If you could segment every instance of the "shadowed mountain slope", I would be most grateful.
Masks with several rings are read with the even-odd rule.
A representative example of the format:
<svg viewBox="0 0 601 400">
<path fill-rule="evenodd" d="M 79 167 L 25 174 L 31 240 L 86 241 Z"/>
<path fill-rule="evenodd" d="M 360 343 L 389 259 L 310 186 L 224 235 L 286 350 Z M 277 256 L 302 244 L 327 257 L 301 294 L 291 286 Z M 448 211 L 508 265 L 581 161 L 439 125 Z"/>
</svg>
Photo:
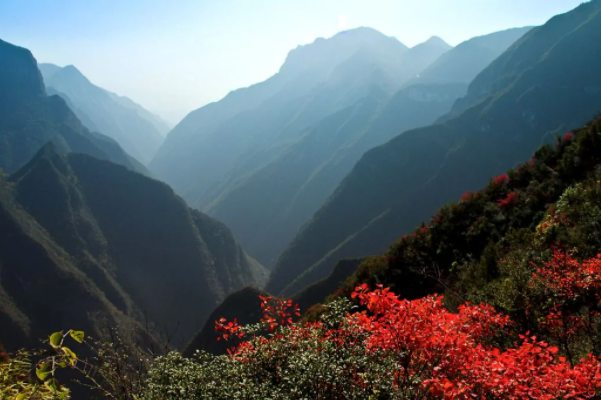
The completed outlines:
<svg viewBox="0 0 601 400">
<path fill-rule="evenodd" d="M 0 338 L 10 349 L 23 344 L 32 338 L 44 337 L 49 331 L 72 327 L 100 334 L 101 328 L 126 323 L 134 324 L 148 317 L 151 322 L 174 329 L 179 326 L 176 345 L 180 345 L 203 325 L 208 313 L 231 292 L 248 284 L 262 285 L 267 275 L 263 267 L 246 255 L 223 224 L 190 208 L 166 185 L 120 166 L 82 154 L 60 155 L 53 144 L 48 144 L 26 165 L 11 176 L 2 178 L 0 202 L 3 222 L 0 226 L 4 250 L 0 254 L 0 320 L 4 321 Z"/>
</svg>

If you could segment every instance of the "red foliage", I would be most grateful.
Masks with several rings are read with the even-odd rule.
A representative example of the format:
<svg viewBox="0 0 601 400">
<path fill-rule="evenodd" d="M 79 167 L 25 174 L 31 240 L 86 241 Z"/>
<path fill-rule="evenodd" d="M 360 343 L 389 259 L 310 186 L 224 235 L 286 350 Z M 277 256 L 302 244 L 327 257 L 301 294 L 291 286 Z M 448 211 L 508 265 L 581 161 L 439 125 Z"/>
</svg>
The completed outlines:
<svg viewBox="0 0 601 400">
<path fill-rule="evenodd" d="M 300 312 L 298 304 L 293 304 L 292 300 L 287 300 L 270 297 L 258 296 L 262 301 L 261 305 L 263 314 L 263 318 L 261 319 L 261 323 L 266 324 L 271 332 L 279 325 L 289 325 L 293 323 L 293 316 L 300 316 Z"/>
<path fill-rule="evenodd" d="M 519 197 L 519 193 L 517 192 L 511 192 L 503 199 L 502 199 L 498 202 L 498 206 L 502 208 L 506 208 L 510 205 L 514 204 L 518 201 Z"/>
<path fill-rule="evenodd" d="M 495 340 L 513 326 L 508 317 L 497 313 L 491 306 L 467 304 L 460 306 L 457 313 L 450 312 L 442 304 L 442 297 L 430 296 L 412 301 L 401 299 L 387 288 L 381 287 L 371 292 L 364 283 L 355 289 L 350 297 L 357 300 L 366 310 L 353 314 L 348 314 L 345 321 L 336 329 L 327 329 L 322 322 L 290 325 L 284 330 L 277 330 L 271 337 L 243 343 L 231 355 L 242 363 L 252 363 L 257 353 L 277 351 L 277 346 L 268 346 L 271 342 L 284 341 L 293 345 L 286 348 L 303 349 L 298 343 L 317 336 L 321 342 L 330 342 L 340 351 L 345 348 L 353 352 L 359 347 L 378 358 L 387 357 L 393 360 L 397 370 L 391 371 L 393 387 L 404 393 L 411 392 L 415 398 L 466 399 L 554 399 L 563 398 L 588 399 L 598 395 L 601 384 L 601 363 L 592 354 L 574 367 L 553 347 L 533 336 L 521 336 L 516 347 L 502 350 L 493 346 Z M 350 365 L 347 371 L 350 391 L 354 387 L 365 388 L 368 384 Z M 318 351 L 327 346 L 319 346 L 310 351 Z M 290 302 L 283 302 L 284 309 L 290 306 Z M 277 317 L 273 323 L 277 325 L 282 321 Z M 368 382 L 376 388 L 378 382 Z M 266 323 L 271 324 L 272 320 L 267 318 Z"/>
<path fill-rule="evenodd" d="M 227 322 L 225 318 L 221 318 L 217 321 L 215 321 L 215 331 L 221 332 L 221 336 L 218 336 L 216 340 L 220 341 L 222 337 L 226 341 L 236 337 L 240 339 L 244 337 L 244 332 L 240 330 L 242 327 L 238 324 L 236 319 L 232 322 Z"/>
<path fill-rule="evenodd" d="M 497 186 L 507 183 L 509 180 L 509 178 L 507 174 L 502 174 L 494 178 L 493 179 L 493 184 Z"/>
<path fill-rule="evenodd" d="M 387 289 L 379 289 L 370 293 L 364 285 L 357 288 L 351 297 L 358 297 L 373 315 L 364 312 L 357 319 L 365 330 L 371 334 L 367 345 L 375 351 L 386 351 L 398 354 L 410 354 L 401 375 L 418 376 L 424 377 L 423 384 L 432 394 L 454 399 L 484 398 L 529 399 L 555 399 L 561 396 L 577 398 L 589 398 L 595 395 L 597 386 L 601 386 L 601 363 L 592 356 L 574 368 L 562 357 L 556 357 L 558 349 L 532 337 L 520 336 L 523 342 L 516 348 L 503 351 L 486 345 L 486 341 L 510 324 L 509 319 L 494 312 L 491 307 L 484 305 L 463 305 L 457 314 L 450 313 L 441 305 L 442 297 L 429 297 L 413 301 L 401 300 Z"/>
<path fill-rule="evenodd" d="M 573 138 L 574 136 L 574 134 L 570 132 L 571 133 L 566 133 L 563 138 L 564 141 L 567 141 Z"/>
<path fill-rule="evenodd" d="M 533 275 L 533 283 L 541 285 L 544 289 L 552 293 L 553 297 L 557 300 L 542 322 L 541 327 L 546 329 L 550 336 L 567 346 L 568 341 L 578 335 L 590 333 L 599 320 L 601 316 L 598 310 L 598 305 L 601 301 L 601 255 L 582 261 L 577 260 L 572 252 L 567 252 L 557 247 L 553 251 L 553 256 L 540 266 L 534 265 L 537 269 Z M 581 310 L 575 313 L 571 310 Z"/>
<path fill-rule="evenodd" d="M 276 327 L 293 324 L 293 316 L 299 317 L 300 315 L 298 304 L 293 304 L 292 300 L 288 300 L 271 297 L 258 296 L 261 301 L 261 305 L 263 316 L 260 321 L 268 331 L 274 331 Z M 226 341 L 234 338 L 243 339 L 246 334 L 236 320 L 228 322 L 225 318 L 221 318 L 215 322 L 215 331 L 220 332 L 220 336 L 216 337 L 218 341 L 222 339 Z"/>
<path fill-rule="evenodd" d="M 581 262 L 574 258 L 573 253 L 564 251 L 556 247 L 551 258 L 540 266 L 534 264 L 537 269 L 533 277 L 534 280 L 541 283 L 556 295 L 563 298 L 572 299 L 579 297 L 595 296 L 597 302 L 601 302 L 601 297 L 599 293 L 601 289 L 601 254 L 594 258 L 588 259 Z"/>
<path fill-rule="evenodd" d="M 472 192 L 465 192 L 460 198 L 461 201 L 466 201 L 472 198 L 473 194 Z"/>
</svg>

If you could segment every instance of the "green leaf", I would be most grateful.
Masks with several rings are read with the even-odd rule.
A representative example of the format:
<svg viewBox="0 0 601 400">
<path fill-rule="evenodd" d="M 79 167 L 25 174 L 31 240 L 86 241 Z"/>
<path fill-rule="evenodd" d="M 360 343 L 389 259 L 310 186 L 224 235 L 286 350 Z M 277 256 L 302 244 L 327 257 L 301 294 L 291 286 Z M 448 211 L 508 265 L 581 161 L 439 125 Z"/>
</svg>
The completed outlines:
<svg viewBox="0 0 601 400">
<path fill-rule="evenodd" d="M 58 381 L 54 378 L 52 378 L 44 382 L 44 385 L 50 390 L 54 393 L 57 393 L 59 390 L 59 386 L 60 388 Z"/>
<path fill-rule="evenodd" d="M 16 396 L 16 400 L 25 400 L 27 398 L 28 394 L 26 393 L 20 393 L 20 394 Z"/>
<path fill-rule="evenodd" d="M 54 348 L 59 348 L 61 345 L 63 338 L 63 332 L 54 332 L 50 337 L 49 341 L 50 345 Z"/>
<path fill-rule="evenodd" d="M 62 347 L 61 349 L 65 354 L 67 356 L 68 360 L 71 365 L 75 365 L 77 358 L 76 354 L 70 349 L 67 347 Z"/>
<path fill-rule="evenodd" d="M 52 373 L 51 366 L 46 363 L 41 363 L 36 366 L 36 374 L 38 378 L 42 381 L 45 381 L 48 376 Z"/>
<path fill-rule="evenodd" d="M 70 332 L 70 336 L 75 340 L 80 343 L 83 343 L 84 341 L 85 335 L 83 331 L 75 331 L 71 330 Z"/>
</svg>

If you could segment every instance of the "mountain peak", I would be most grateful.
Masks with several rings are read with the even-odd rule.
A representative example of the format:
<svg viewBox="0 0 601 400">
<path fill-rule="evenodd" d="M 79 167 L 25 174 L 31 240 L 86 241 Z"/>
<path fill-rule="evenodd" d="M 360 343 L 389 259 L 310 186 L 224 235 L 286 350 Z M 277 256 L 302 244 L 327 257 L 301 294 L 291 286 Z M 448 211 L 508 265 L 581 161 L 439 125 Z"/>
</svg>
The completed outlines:
<svg viewBox="0 0 601 400">
<path fill-rule="evenodd" d="M 299 46 L 289 52 L 285 62 L 281 67 L 280 72 L 291 72 L 295 73 L 304 72 L 313 69 L 318 69 L 326 71 L 331 71 L 334 67 L 347 59 L 359 49 L 365 47 L 385 49 L 386 53 L 404 53 L 409 49 L 394 37 L 390 37 L 372 28 L 366 27 L 358 27 L 346 31 L 340 32 L 329 38 L 319 38 L 309 44 Z"/>
<path fill-rule="evenodd" d="M 47 168 L 48 165 L 53 165 L 55 169 L 56 169 L 64 173 L 68 170 L 64 157 L 60 154 L 63 153 L 52 140 L 50 140 L 40 148 L 36 154 L 31 159 L 31 160 L 20 169 L 11 175 L 11 181 L 18 181 L 29 174 L 32 171 Z"/>
<path fill-rule="evenodd" d="M 361 27 L 354 28 L 342 31 L 334 35 L 334 37 L 342 35 L 368 36 L 377 37 L 387 37 L 387 36 L 375 29 L 370 27 L 361 26 Z"/>
<path fill-rule="evenodd" d="M 80 82 L 91 83 L 85 75 L 73 65 L 67 65 L 55 74 L 56 77 L 60 77 L 67 78 L 75 82 Z"/>
<path fill-rule="evenodd" d="M 413 47 L 414 48 L 418 47 L 418 46 L 422 47 L 426 46 L 431 47 L 438 47 L 447 49 L 447 50 L 452 48 L 453 46 L 450 45 L 441 38 L 438 36 L 431 36 L 428 40 Z"/>
<path fill-rule="evenodd" d="M 0 104 L 14 105 L 45 95 L 45 91 L 43 82 L 40 73 L 37 68 L 37 63 L 30 51 L 24 48 L 16 46 L 4 41 L 0 40 Z"/>
</svg>

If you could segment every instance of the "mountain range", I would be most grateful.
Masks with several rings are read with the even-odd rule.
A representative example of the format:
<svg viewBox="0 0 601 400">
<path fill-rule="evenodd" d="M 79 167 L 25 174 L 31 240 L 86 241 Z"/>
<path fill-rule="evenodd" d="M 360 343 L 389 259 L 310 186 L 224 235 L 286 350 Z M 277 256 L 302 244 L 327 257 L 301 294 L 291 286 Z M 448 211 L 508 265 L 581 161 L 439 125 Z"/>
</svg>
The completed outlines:
<svg viewBox="0 0 601 400">
<path fill-rule="evenodd" d="M 407 129 L 428 125 L 450 110 L 455 100 L 466 94 L 468 70 L 458 81 L 451 73 L 446 81 L 432 79 L 422 84 L 417 75 L 444 55 L 456 52 L 440 38 L 434 37 L 410 49 L 395 40 L 370 29 L 363 28 L 341 33 L 329 39 L 322 39 L 292 51 L 278 74 L 255 86 L 234 92 L 222 100 L 191 113 L 172 133 L 150 167 L 154 174 L 169 183 L 193 205 L 226 223 L 250 254 L 268 267 L 274 266 L 279 256 L 300 228 L 324 202 L 365 151 L 383 143 Z M 523 28 L 493 34 L 489 43 L 487 37 L 471 40 L 460 46 L 460 54 L 449 58 L 447 63 L 468 62 L 464 57 L 482 53 L 476 66 L 487 59 L 491 61 L 529 29 Z M 229 104 L 231 96 L 244 100 L 244 104 L 258 104 L 238 114 Z M 184 152 L 194 153 L 189 165 Z M 275 88 L 276 82 L 291 82 Z M 213 112 L 222 108 L 230 113 Z M 300 88 L 296 83 L 307 78 Z M 197 117 L 206 114 L 204 122 Z"/>
<path fill-rule="evenodd" d="M 0 340 L 8 350 L 35 344 L 38 338 L 69 326 L 102 338 L 108 328 L 119 327 L 129 331 L 148 323 L 167 327 L 171 332 L 178 330 L 172 345 L 181 345 L 202 326 L 210 312 L 228 294 L 247 285 L 263 286 L 267 271 L 243 251 L 224 224 L 191 208 L 166 185 L 139 172 L 148 172 L 109 137 L 86 130 L 61 96 L 47 96 L 36 61 L 28 50 L 0 41 L 0 164 L 4 170 L 0 172 Z"/>
<path fill-rule="evenodd" d="M 147 318 L 149 322 L 174 330 L 179 326 L 177 344 L 185 340 L 201 327 L 209 313 L 230 292 L 247 285 L 262 285 L 267 275 L 263 267 L 244 253 L 223 224 L 190 208 L 164 184 L 112 163 L 81 154 L 60 155 L 50 142 L 25 166 L 13 174 L 2 178 L 0 200 L 2 248 L 0 252 L 0 319 L 3 327 L 0 338 L 9 349 L 23 344 L 24 338 L 33 339 L 66 326 L 73 326 L 100 335 L 103 328 L 141 323 Z"/>
<path fill-rule="evenodd" d="M 106 135 L 117 141 L 126 152 L 144 164 L 149 162 L 157 151 L 170 128 L 168 124 L 127 97 L 122 97 L 101 88 L 93 84 L 75 67 L 71 65 L 62 68 L 52 64 L 40 63 L 38 67 L 43 77 L 47 92 L 51 94 L 56 94 L 64 99 L 86 128 Z"/>
<path fill-rule="evenodd" d="M 450 113 L 436 124 L 406 132 L 386 143 L 365 153 L 326 202 L 299 233 L 279 259 L 266 288 L 268 292 L 290 295 L 327 275 L 339 259 L 380 253 L 397 238 L 430 218 L 440 206 L 468 191 L 482 186 L 493 176 L 528 158 L 541 144 L 555 140 L 554 136 L 581 125 L 601 111 L 601 71 L 595 67 L 601 60 L 601 2 L 595 1 L 583 4 L 571 12 L 554 17 L 544 25 L 529 31 L 480 73 L 470 84 L 466 95 L 455 103 Z"/>
</svg>

